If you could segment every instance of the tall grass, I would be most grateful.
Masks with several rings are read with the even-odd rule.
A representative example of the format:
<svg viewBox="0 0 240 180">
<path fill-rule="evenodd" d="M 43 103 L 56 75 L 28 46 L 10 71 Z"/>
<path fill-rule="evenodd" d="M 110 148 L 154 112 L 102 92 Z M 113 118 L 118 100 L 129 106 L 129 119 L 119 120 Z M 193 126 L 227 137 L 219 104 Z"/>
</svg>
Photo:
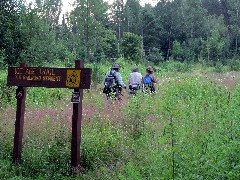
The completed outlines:
<svg viewBox="0 0 240 180">
<path fill-rule="evenodd" d="M 211 77 L 205 77 L 205 75 L 195 75 L 188 73 L 169 74 L 165 73 L 156 75 L 160 78 L 156 93 L 151 95 L 139 93 L 134 97 L 125 96 L 126 100 L 125 105 L 109 105 L 104 96 L 97 88 L 84 92 L 83 107 L 83 117 L 81 147 L 81 170 L 78 176 L 70 176 L 71 118 L 71 105 L 70 100 L 71 92 L 66 90 L 35 88 L 29 90 L 27 108 L 25 122 L 23 144 L 22 163 L 18 165 L 13 165 L 11 156 L 13 144 L 15 108 L 1 108 L 0 135 L 0 179 L 240 179 L 240 124 L 239 120 L 240 116 L 240 86 L 236 84 L 230 90 Z M 130 72 L 131 70 L 126 68 L 123 72 Z"/>
</svg>

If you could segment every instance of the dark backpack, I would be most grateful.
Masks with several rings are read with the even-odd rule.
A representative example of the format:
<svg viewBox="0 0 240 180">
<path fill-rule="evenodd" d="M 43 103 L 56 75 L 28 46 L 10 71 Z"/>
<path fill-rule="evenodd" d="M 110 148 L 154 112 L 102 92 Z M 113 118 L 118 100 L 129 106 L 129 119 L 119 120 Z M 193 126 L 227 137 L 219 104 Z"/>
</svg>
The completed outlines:
<svg viewBox="0 0 240 180">
<path fill-rule="evenodd" d="M 104 87 L 103 93 L 108 93 L 117 91 L 116 90 L 117 82 L 115 74 L 115 71 L 113 74 L 112 71 L 110 71 L 109 75 L 105 78 Z"/>
</svg>

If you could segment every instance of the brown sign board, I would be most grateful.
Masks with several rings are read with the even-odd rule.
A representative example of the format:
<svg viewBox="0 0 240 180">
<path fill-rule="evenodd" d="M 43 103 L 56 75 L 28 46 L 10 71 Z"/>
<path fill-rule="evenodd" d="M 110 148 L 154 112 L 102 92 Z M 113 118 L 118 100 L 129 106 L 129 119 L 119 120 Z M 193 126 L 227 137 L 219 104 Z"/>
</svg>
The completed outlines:
<svg viewBox="0 0 240 180">
<path fill-rule="evenodd" d="M 91 80 L 91 75 L 92 69 L 90 68 L 60 68 L 38 67 L 9 67 L 8 70 L 7 85 L 10 86 L 34 87 L 38 87 L 59 88 L 82 89 L 88 89 L 90 88 Z"/>
</svg>

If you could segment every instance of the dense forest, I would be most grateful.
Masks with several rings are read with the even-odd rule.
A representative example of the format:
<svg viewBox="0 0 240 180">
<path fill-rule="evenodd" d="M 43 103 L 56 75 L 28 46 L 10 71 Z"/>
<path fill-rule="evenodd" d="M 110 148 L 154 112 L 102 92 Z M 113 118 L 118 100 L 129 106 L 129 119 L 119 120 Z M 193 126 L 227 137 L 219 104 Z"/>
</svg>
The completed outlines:
<svg viewBox="0 0 240 180">
<path fill-rule="evenodd" d="M 108 61 L 114 61 L 120 57 L 132 62 L 139 63 L 150 62 L 156 65 L 165 61 L 174 60 L 182 62 L 206 62 L 212 65 L 220 64 L 225 65 L 231 65 L 232 70 L 238 70 L 239 64 L 238 60 L 240 53 L 240 20 L 239 16 L 240 4 L 240 0 L 160 0 L 154 7 L 147 3 L 143 8 L 140 4 L 139 0 L 114 0 L 113 4 L 109 4 L 102 0 L 75 0 L 72 11 L 65 13 L 62 12 L 62 0 L 36 0 L 32 3 L 28 4 L 23 0 L 1 0 L 0 5 L 0 66 L 3 70 L 8 66 L 16 65 L 20 62 L 24 62 L 30 65 L 41 65 L 47 63 L 51 63 L 57 60 L 70 63 L 75 59 L 83 59 L 89 63 Z"/>
</svg>

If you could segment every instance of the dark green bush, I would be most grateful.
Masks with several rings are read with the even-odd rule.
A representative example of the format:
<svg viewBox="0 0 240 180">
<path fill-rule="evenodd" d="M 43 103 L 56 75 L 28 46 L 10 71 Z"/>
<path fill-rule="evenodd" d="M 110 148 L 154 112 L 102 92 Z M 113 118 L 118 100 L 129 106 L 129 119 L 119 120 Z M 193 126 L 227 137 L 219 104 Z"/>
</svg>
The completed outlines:
<svg viewBox="0 0 240 180">
<path fill-rule="evenodd" d="M 6 71 L 0 71 L 0 107 L 5 107 L 9 105 L 13 105 L 14 104 L 16 99 L 15 98 L 16 88 L 11 86 L 7 86 L 7 75 Z"/>
</svg>

